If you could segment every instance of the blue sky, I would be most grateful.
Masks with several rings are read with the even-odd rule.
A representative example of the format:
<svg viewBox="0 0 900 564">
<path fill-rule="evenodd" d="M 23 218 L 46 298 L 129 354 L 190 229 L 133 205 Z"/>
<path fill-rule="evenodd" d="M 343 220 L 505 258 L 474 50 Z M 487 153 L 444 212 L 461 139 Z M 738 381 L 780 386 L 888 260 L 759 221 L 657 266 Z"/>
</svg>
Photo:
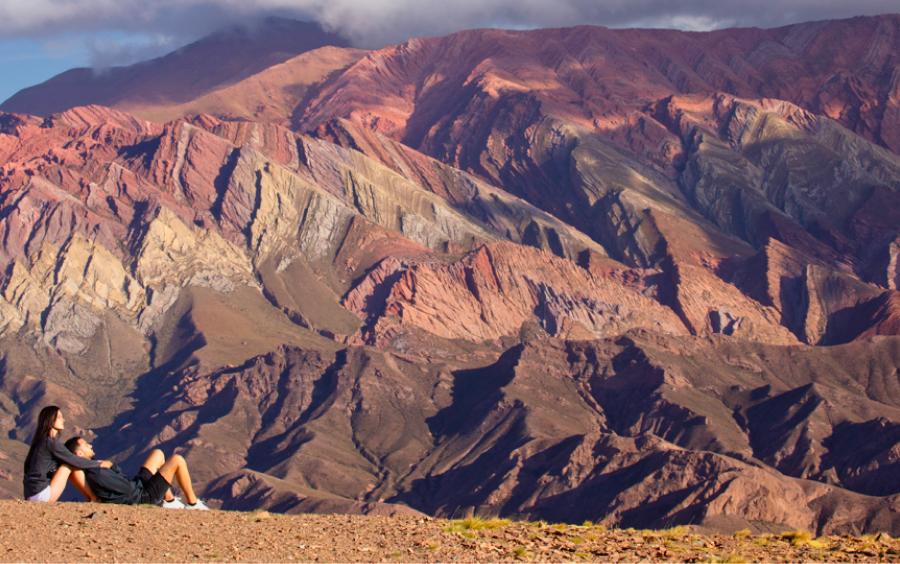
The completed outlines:
<svg viewBox="0 0 900 564">
<path fill-rule="evenodd" d="M 54 75 L 76 66 L 83 66 L 89 61 L 85 42 L 76 40 L 65 46 L 61 44 L 48 44 L 29 38 L 0 40 L 0 75 L 3 79 L 0 83 L 0 100 L 5 100 L 20 89 L 43 81 Z"/>
<path fill-rule="evenodd" d="M 165 54 L 193 38 L 189 36 L 180 41 L 173 36 L 157 33 L 139 33 L 110 30 L 87 32 L 69 32 L 50 38 L 42 34 L 37 37 L 24 37 L 0 39 L 0 75 L 3 79 L 0 83 L 0 103 L 21 89 L 44 81 L 64 71 L 79 67 L 90 67 L 101 68 L 113 65 L 128 64 Z"/>
</svg>

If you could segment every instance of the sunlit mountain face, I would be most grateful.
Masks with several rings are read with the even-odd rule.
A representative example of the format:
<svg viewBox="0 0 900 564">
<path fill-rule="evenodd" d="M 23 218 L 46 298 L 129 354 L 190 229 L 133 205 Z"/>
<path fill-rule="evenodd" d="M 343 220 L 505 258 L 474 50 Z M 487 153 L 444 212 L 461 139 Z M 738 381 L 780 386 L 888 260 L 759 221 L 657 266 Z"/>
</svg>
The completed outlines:
<svg viewBox="0 0 900 564">
<path fill-rule="evenodd" d="M 691 524 L 720 530 L 801 529 L 823 533 L 900 532 L 900 78 L 900 16 L 889 15 L 791 25 L 696 32 L 587 26 L 529 30 L 479 29 L 364 50 L 312 24 L 279 19 L 249 31 L 231 27 L 157 59 L 100 73 L 75 70 L 21 91 L 3 104 L 0 126 L 0 493 L 17 498 L 21 465 L 38 411 L 49 402 L 62 406 L 71 425 L 97 432 L 96 451 L 133 467 L 155 445 L 185 453 L 201 492 L 229 508 L 303 512 L 474 514 L 647 528 Z"/>
</svg>

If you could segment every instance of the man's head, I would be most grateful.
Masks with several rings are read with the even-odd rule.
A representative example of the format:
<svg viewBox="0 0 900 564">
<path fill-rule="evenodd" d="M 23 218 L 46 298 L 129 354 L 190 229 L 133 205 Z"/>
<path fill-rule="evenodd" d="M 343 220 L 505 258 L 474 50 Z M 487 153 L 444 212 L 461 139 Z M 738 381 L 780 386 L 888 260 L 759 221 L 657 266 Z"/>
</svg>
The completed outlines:
<svg viewBox="0 0 900 564">
<path fill-rule="evenodd" d="M 73 453 L 84 458 L 93 459 L 95 455 L 92 445 L 87 440 L 80 436 L 75 436 L 65 442 L 65 446 Z"/>
</svg>

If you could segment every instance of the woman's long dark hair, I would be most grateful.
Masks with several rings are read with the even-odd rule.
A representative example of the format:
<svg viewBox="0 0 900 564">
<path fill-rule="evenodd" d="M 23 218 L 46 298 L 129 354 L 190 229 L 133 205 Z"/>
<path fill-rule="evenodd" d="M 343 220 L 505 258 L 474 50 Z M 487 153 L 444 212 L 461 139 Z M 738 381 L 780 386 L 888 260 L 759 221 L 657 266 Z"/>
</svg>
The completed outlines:
<svg viewBox="0 0 900 564">
<path fill-rule="evenodd" d="M 53 427 L 60 410 L 59 406 L 51 405 L 43 408 L 40 412 L 38 418 L 37 426 L 33 435 L 28 453 L 25 460 L 25 467 L 28 468 L 35 451 L 38 445 L 48 438 Z"/>
</svg>

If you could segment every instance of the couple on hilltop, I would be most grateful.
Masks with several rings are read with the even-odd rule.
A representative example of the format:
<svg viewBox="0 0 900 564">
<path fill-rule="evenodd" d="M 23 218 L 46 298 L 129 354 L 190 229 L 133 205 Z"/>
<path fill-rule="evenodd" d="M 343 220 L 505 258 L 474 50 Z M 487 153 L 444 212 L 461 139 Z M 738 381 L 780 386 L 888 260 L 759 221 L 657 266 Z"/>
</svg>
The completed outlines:
<svg viewBox="0 0 900 564">
<path fill-rule="evenodd" d="M 135 477 L 131 479 L 109 460 L 95 460 L 92 445 L 82 437 L 76 436 L 62 443 L 59 436 L 65 425 L 63 414 L 58 406 L 47 406 L 41 410 L 36 428 L 24 466 L 24 496 L 28 501 L 51 502 L 60 499 L 67 482 L 71 481 L 87 500 L 123 504 L 153 504 L 168 508 L 208 509 L 204 502 L 195 495 L 186 461 L 177 454 L 166 460 L 162 451 L 156 448 L 152 451 Z M 173 495 L 170 487 L 176 478 L 185 498 L 186 503 Z"/>
</svg>

